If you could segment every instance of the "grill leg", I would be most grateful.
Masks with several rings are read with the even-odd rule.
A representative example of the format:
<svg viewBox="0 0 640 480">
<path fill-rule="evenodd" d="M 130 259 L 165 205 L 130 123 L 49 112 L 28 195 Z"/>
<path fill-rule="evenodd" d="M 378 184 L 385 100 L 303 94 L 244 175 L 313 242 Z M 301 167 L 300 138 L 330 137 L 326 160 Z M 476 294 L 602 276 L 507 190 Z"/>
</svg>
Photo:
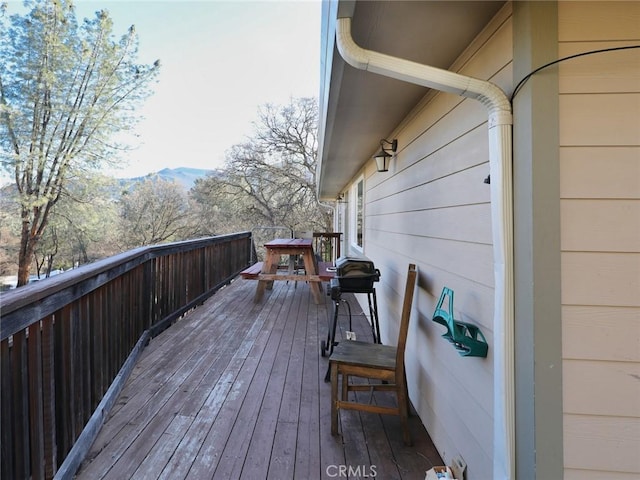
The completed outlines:
<svg viewBox="0 0 640 480">
<path fill-rule="evenodd" d="M 327 351 L 331 354 L 335 345 L 335 335 L 337 327 L 337 322 L 338 314 L 340 299 L 338 299 L 333 301 L 334 309 L 333 321 L 329 323 L 328 328 L 326 345 L 323 341 L 322 346 L 322 356 L 325 356 Z"/>
<path fill-rule="evenodd" d="M 379 322 L 378 315 L 377 299 L 376 294 L 375 288 L 373 288 L 371 292 L 368 293 L 368 300 L 371 319 L 371 326 L 372 332 L 373 342 L 379 344 L 381 343 Z"/>
</svg>

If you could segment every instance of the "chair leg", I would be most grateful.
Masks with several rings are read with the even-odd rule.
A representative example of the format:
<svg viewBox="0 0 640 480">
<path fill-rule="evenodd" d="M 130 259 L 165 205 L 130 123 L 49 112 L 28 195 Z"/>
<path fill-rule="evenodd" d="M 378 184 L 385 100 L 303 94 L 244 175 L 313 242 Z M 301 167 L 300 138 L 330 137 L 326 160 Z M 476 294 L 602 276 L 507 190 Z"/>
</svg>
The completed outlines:
<svg viewBox="0 0 640 480">
<path fill-rule="evenodd" d="M 411 408 L 410 401 L 408 393 L 406 375 L 406 371 L 404 374 L 404 393 L 406 401 L 406 405 L 407 413 L 408 416 L 411 416 Z"/>
<path fill-rule="evenodd" d="M 348 400 L 348 396 L 349 376 L 343 372 L 342 377 L 342 394 L 341 399 L 342 401 L 346 401 Z"/>
<path fill-rule="evenodd" d="M 337 403 L 338 399 L 338 366 L 334 363 L 330 363 L 331 387 L 331 431 L 332 435 L 338 435 L 338 407 Z"/>
<path fill-rule="evenodd" d="M 409 429 L 408 420 L 408 406 L 409 402 L 407 393 L 406 382 L 401 385 L 397 385 L 397 397 L 399 412 L 400 420 L 403 432 L 403 438 L 405 446 L 411 446 L 412 443 Z"/>
</svg>

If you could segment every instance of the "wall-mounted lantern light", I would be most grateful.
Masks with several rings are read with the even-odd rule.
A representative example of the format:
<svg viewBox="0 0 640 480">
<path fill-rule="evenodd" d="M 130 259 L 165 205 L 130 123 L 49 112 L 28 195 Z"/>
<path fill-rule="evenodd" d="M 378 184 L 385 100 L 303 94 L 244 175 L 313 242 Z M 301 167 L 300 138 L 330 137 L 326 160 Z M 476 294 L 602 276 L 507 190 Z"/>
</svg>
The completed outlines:
<svg viewBox="0 0 640 480">
<path fill-rule="evenodd" d="M 376 162 L 377 172 L 384 172 L 388 171 L 389 167 L 390 160 L 397 149 L 397 139 L 393 139 L 391 142 L 383 138 L 380 142 L 381 151 L 374 156 Z M 390 151 L 386 150 L 384 146 L 386 144 L 391 145 Z"/>
</svg>

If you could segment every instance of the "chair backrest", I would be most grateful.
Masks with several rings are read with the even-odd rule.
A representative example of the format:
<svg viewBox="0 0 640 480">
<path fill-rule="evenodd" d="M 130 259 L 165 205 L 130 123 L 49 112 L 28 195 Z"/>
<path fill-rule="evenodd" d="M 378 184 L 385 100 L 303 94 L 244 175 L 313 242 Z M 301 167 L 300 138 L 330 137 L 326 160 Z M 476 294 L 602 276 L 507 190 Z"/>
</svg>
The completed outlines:
<svg viewBox="0 0 640 480">
<path fill-rule="evenodd" d="M 396 373 L 404 375 L 404 356 L 408 331 L 409 323 L 413 300 L 413 297 L 416 283 L 417 271 L 415 264 L 409 264 L 402 311 L 400 322 L 400 329 L 398 339 L 396 357 Z"/>
</svg>

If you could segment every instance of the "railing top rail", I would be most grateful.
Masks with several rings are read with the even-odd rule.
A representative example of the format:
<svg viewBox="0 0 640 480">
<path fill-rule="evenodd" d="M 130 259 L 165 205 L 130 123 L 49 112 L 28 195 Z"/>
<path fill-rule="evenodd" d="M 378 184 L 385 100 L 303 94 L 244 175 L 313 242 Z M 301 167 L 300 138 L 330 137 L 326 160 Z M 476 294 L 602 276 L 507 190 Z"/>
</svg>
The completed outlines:
<svg viewBox="0 0 640 480">
<path fill-rule="evenodd" d="M 247 231 L 231 234 L 150 246 L 141 247 L 85 265 L 57 276 L 16 289 L 0 293 L 0 340 L 3 340 L 17 331 L 28 326 L 21 323 L 7 321 L 11 313 L 32 304 L 37 311 L 41 318 L 48 314 L 45 299 L 66 291 L 72 287 L 75 287 L 74 298 L 77 298 L 99 287 L 114 278 L 152 259 L 179 252 L 185 252 L 233 240 L 251 237 L 251 232 Z M 83 284 L 81 288 L 76 287 Z"/>
</svg>

